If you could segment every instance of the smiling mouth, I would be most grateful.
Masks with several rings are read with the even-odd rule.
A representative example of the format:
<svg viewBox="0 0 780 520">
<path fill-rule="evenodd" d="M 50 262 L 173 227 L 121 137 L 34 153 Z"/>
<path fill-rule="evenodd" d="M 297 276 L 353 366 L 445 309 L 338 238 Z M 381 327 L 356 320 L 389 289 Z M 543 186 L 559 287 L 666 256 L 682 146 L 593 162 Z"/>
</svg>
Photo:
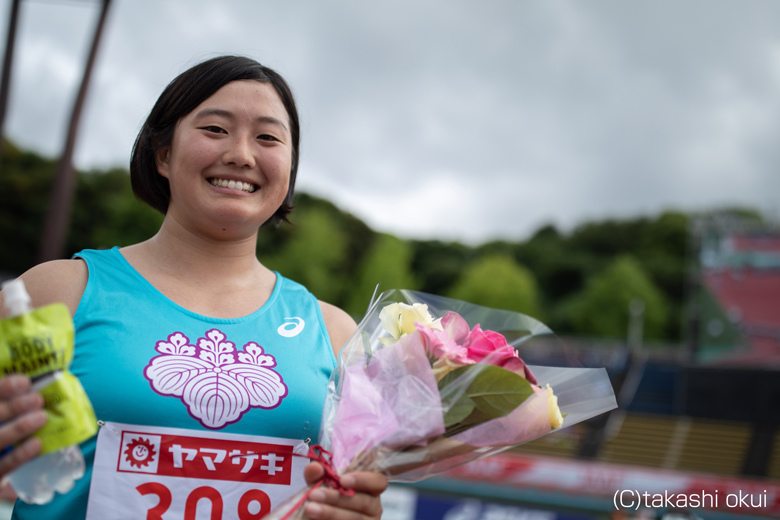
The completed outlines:
<svg viewBox="0 0 780 520">
<path fill-rule="evenodd" d="M 217 178 L 211 178 L 207 180 L 214 186 L 219 187 L 240 190 L 249 193 L 253 193 L 258 188 L 257 185 L 245 182 L 239 181 L 229 180 Z"/>
</svg>

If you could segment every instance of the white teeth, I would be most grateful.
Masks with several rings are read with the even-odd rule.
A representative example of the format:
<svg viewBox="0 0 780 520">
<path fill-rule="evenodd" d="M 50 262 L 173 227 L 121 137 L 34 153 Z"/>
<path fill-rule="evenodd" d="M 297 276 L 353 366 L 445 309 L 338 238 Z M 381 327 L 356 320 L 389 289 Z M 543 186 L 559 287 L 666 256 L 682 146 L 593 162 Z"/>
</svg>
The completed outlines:
<svg viewBox="0 0 780 520">
<path fill-rule="evenodd" d="M 214 186 L 232 189 L 238 189 L 246 192 L 251 193 L 255 191 L 255 186 L 250 183 L 239 181 L 230 180 L 214 178 L 212 178 L 208 181 Z"/>
</svg>

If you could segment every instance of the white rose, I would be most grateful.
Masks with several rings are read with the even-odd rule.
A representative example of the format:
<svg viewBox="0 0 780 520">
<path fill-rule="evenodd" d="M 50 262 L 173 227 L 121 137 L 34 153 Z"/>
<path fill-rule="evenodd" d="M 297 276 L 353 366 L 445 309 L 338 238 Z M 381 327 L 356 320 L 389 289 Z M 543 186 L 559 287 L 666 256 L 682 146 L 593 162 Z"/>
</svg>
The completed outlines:
<svg viewBox="0 0 780 520">
<path fill-rule="evenodd" d="M 403 303 L 393 303 L 384 307 L 380 312 L 380 320 L 384 329 L 395 339 L 399 339 L 404 335 L 416 331 L 415 323 L 420 323 L 437 330 L 441 330 L 440 320 L 435 320 L 429 312 L 426 304 L 415 303 L 411 305 Z"/>
</svg>

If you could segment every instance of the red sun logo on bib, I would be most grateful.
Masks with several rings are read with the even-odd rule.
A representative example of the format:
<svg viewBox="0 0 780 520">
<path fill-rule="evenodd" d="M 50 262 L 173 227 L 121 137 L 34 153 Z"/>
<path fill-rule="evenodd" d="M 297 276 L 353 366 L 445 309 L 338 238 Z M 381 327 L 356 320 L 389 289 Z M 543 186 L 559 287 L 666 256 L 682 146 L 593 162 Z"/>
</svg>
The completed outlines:
<svg viewBox="0 0 780 520">
<path fill-rule="evenodd" d="M 147 466 L 153 461 L 156 453 L 151 443 L 147 439 L 139 438 L 133 440 L 128 444 L 124 453 L 126 457 L 126 461 L 132 466 L 140 468 Z"/>
</svg>

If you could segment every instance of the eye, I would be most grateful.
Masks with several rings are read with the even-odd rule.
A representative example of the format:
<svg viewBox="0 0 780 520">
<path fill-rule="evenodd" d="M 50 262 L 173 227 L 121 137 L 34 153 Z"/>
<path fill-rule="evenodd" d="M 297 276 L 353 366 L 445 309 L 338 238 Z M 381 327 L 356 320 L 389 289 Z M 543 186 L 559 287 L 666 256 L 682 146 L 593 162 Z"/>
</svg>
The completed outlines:
<svg viewBox="0 0 780 520">
<path fill-rule="evenodd" d="M 264 141 L 274 141 L 278 142 L 280 140 L 275 137 L 275 136 L 268 134 L 262 134 L 257 137 L 257 139 Z"/>
<path fill-rule="evenodd" d="M 210 125 L 202 127 L 199 128 L 208 132 L 215 133 L 226 134 L 227 132 L 223 129 L 217 126 L 213 125 Z"/>
</svg>

